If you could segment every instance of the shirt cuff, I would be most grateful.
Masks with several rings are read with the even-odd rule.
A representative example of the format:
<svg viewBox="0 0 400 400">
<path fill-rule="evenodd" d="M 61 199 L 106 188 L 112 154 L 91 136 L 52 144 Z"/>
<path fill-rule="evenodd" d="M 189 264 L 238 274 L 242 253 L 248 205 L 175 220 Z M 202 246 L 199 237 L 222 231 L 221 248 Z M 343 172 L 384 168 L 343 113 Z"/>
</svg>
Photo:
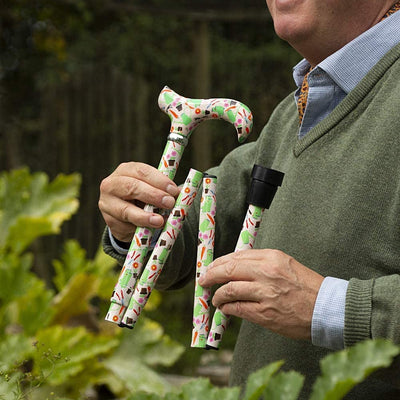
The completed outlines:
<svg viewBox="0 0 400 400">
<path fill-rule="evenodd" d="M 313 313 L 311 330 L 312 342 L 314 345 L 334 350 L 339 350 L 344 348 L 344 322 L 346 294 L 349 282 L 338 278 L 326 277 L 322 283 L 318 294 Z"/>
<path fill-rule="evenodd" d="M 112 246 L 116 252 L 122 255 L 126 255 L 127 254 L 129 249 L 127 248 L 122 247 L 118 244 L 116 240 L 112 234 L 110 228 L 107 227 L 109 236 L 110 242 Z M 129 243 L 126 244 L 129 246 Z"/>
</svg>

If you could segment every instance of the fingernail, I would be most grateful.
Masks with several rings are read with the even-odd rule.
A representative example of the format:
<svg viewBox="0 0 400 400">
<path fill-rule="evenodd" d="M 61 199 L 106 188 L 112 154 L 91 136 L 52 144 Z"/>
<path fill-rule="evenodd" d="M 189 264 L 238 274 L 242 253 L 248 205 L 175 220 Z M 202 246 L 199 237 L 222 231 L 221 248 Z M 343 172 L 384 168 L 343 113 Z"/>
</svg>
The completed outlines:
<svg viewBox="0 0 400 400">
<path fill-rule="evenodd" d="M 166 189 L 167 193 L 168 193 L 173 196 L 175 196 L 179 194 L 179 188 L 177 186 L 170 184 L 169 184 Z"/>
<path fill-rule="evenodd" d="M 174 207 L 175 203 L 175 199 L 173 197 L 169 196 L 164 196 L 162 200 L 162 204 L 165 208 L 172 209 Z"/>
<path fill-rule="evenodd" d="M 164 222 L 162 216 L 158 215 L 151 215 L 149 219 L 150 224 L 154 226 L 161 226 Z"/>
<path fill-rule="evenodd" d="M 198 282 L 201 286 L 202 285 L 205 279 L 202 275 L 198 280 Z"/>
</svg>

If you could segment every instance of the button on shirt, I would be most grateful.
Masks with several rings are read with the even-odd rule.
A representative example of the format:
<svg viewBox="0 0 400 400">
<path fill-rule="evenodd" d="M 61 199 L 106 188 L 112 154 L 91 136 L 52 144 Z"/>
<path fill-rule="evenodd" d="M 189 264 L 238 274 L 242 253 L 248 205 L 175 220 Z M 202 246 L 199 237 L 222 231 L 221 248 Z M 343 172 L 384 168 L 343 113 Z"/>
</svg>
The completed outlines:
<svg viewBox="0 0 400 400">
<path fill-rule="evenodd" d="M 392 48 L 400 42 L 400 12 L 396 12 L 371 28 L 317 65 L 308 75 L 309 90 L 306 109 L 298 134 L 300 140 L 315 126 L 330 114 L 333 110 L 345 97 L 350 91 L 354 89 L 374 65 Z M 319 346 L 334 349 L 342 349 L 344 345 L 343 333 L 344 329 L 344 315 L 346 294 L 348 281 L 335 278 L 327 277 L 321 286 L 314 309 L 312 324 L 312 344 Z M 295 93 L 295 101 L 297 102 L 304 76 L 310 70 L 310 64 L 304 59 L 294 67 L 293 76 L 298 89 Z"/>
</svg>

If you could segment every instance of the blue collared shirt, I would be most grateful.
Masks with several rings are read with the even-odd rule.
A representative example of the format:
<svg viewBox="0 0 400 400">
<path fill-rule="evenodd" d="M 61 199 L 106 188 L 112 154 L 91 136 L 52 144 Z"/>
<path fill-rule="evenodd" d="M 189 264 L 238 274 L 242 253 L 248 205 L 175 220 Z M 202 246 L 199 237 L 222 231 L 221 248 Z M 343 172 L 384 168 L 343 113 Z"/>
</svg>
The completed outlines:
<svg viewBox="0 0 400 400">
<path fill-rule="evenodd" d="M 397 12 L 374 26 L 317 65 L 308 75 L 309 91 L 306 109 L 298 134 L 300 138 L 304 137 L 311 129 L 330 114 L 333 110 L 346 96 L 350 91 L 354 89 L 376 63 L 392 48 L 400 42 L 400 12 Z M 346 292 L 348 285 L 348 281 L 335 278 L 327 277 L 321 286 L 314 309 L 312 324 L 312 344 L 319 346 L 334 349 L 341 349 L 345 346 L 343 336 Z M 304 76 L 310 70 L 310 64 L 304 59 L 294 67 L 293 76 L 298 89 L 295 93 L 295 101 L 297 102 Z"/>
</svg>

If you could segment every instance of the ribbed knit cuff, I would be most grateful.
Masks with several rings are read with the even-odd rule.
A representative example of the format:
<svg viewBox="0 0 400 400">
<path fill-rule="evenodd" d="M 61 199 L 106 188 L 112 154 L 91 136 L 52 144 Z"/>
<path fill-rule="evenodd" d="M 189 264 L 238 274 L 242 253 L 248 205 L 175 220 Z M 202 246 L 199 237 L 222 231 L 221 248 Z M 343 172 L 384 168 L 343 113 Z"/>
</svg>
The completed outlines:
<svg viewBox="0 0 400 400">
<path fill-rule="evenodd" d="M 108 227 L 106 227 L 103 233 L 102 240 L 103 251 L 108 255 L 115 259 L 120 265 L 123 265 L 125 260 L 126 256 L 122 254 L 119 254 L 114 248 L 110 240 L 108 229 Z"/>
<path fill-rule="evenodd" d="M 361 341 L 371 338 L 371 327 L 372 305 L 372 293 L 374 282 L 374 280 L 360 280 L 354 278 L 350 280 L 346 296 L 345 317 L 344 340 L 345 347 L 349 347 Z"/>
</svg>

